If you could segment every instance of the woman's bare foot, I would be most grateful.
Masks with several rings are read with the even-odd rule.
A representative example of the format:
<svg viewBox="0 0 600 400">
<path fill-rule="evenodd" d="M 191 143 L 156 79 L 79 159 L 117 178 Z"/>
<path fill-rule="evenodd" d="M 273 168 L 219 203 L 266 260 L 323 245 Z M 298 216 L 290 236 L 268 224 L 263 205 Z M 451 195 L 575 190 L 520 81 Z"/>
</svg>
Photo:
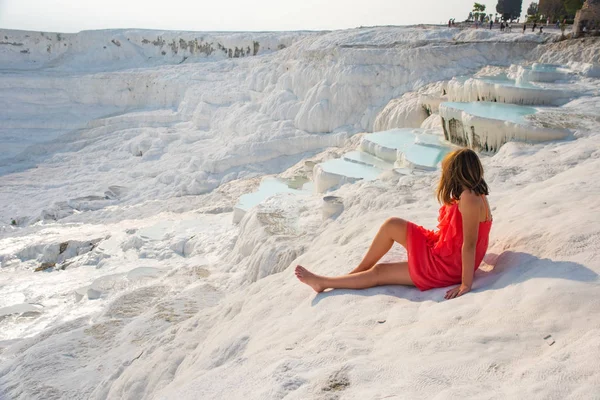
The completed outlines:
<svg viewBox="0 0 600 400">
<path fill-rule="evenodd" d="M 298 279 L 302 282 L 310 286 L 318 293 L 322 292 L 326 288 L 319 283 L 320 277 L 314 274 L 303 267 L 298 265 L 295 270 L 295 274 Z"/>
</svg>

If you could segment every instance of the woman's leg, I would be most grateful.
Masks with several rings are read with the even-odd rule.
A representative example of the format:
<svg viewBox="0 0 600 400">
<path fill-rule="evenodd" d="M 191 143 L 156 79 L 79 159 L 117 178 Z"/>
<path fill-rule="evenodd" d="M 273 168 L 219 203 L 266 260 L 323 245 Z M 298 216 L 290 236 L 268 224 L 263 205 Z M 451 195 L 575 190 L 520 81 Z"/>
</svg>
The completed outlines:
<svg viewBox="0 0 600 400">
<path fill-rule="evenodd" d="M 388 263 L 378 264 L 366 271 L 346 275 L 337 277 L 325 277 L 314 274 L 303 267 L 298 265 L 296 268 L 295 273 L 298 279 L 310 286 L 317 292 L 321 292 L 327 288 L 348 289 L 361 289 L 390 284 L 415 286 L 409 274 L 407 262 L 399 262 L 397 263 Z"/>
<path fill-rule="evenodd" d="M 389 218 L 383 223 L 373 241 L 367 253 L 361 262 L 350 274 L 354 274 L 368 270 L 374 266 L 391 248 L 394 242 L 397 242 L 406 248 L 407 221 L 399 218 Z"/>
</svg>

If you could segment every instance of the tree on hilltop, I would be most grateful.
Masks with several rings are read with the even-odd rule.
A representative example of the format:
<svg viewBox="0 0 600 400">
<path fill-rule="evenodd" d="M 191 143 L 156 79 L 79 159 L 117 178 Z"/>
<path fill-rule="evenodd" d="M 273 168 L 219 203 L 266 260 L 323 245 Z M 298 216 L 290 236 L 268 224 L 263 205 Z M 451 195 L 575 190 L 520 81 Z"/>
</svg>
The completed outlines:
<svg viewBox="0 0 600 400">
<path fill-rule="evenodd" d="M 539 7 L 539 12 L 540 14 L 550 18 L 552 21 L 561 20 L 564 18 L 574 18 L 578 10 L 582 7 L 584 0 L 540 0 Z"/>
<path fill-rule="evenodd" d="M 522 10 L 522 0 L 498 0 L 496 8 L 497 12 L 502 15 L 502 20 L 508 21 L 516 19 L 520 17 Z"/>
<path fill-rule="evenodd" d="M 574 17 L 577 11 L 582 8 L 584 1 L 585 0 L 563 0 L 564 6 L 565 9 L 568 15 Z"/>
<path fill-rule="evenodd" d="M 473 11 L 472 14 L 475 20 L 482 20 L 483 18 L 486 14 L 485 13 L 486 5 L 479 3 L 475 2 L 473 7 Z"/>
<path fill-rule="evenodd" d="M 564 0 L 545 0 L 540 2 L 539 7 L 539 12 L 543 15 L 550 18 L 554 22 L 560 18 L 560 17 L 566 13 L 564 6 Z"/>
<path fill-rule="evenodd" d="M 538 3 L 534 2 L 532 2 L 529 6 L 527 10 L 527 15 L 534 16 L 539 14 L 539 10 Z"/>
<path fill-rule="evenodd" d="M 531 22 L 536 21 L 540 19 L 538 3 L 534 2 L 531 2 L 527 10 L 527 22 Z"/>
</svg>

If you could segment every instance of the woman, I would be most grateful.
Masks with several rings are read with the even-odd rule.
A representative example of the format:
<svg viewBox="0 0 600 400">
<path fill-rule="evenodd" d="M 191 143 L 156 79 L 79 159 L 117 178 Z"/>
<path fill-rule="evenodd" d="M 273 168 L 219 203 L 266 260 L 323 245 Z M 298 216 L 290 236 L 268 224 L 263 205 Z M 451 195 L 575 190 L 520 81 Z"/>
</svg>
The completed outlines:
<svg viewBox="0 0 600 400">
<path fill-rule="evenodd" d="M 301 266 L 296 266 L 295 273 L 298 279 L 312 287 L 315 291 L 320 292 L 328 288 L 360 289 L 383 285 L 395 284 L 416 286 L 420 291 L 457 284 L 461 285 L 447 291 L 445 298 L 450 299 L 460 296 L 470 291 L 473 280 L 474 272 L 479 266 L 486 252 L 492 221 L 487 195 L 489 191 L 483 176 L 483 168 L 477 154 L 469 149 L 460 149 L 447 155 L 442 163 L 442 172 L 436 195 L 442 205 L 440 209 L 438 231 L 434 232 L 399 218 L 389 218 L 380 228 L 367 253 L 361 262 L 350 274 L 337 277 L 325 277 L 314 274 Z M 376 264 L 391 248 L 394 241 L 407 248 L 408 262 Z"/>
</svg>

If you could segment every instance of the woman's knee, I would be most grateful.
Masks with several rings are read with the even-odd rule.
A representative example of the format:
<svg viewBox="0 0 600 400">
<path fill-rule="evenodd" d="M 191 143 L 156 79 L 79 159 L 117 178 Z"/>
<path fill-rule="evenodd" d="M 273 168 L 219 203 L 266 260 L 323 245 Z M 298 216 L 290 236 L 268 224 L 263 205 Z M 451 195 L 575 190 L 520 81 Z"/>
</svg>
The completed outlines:
<svg viewBox="0 0 600 400">
<path fill-rule="evenodd" d="M 386 229 L 399 230 L 406 231 L 407 221 L 403 219 L 395 217 L 391 217 L 386 220 L 382 226 L 386 228 Z"/>
<path fill-rule="evenodd" d="M 381 284 L 385 270 L 385 266 L 382 264 L 377 264 L 370 269 L 371 275 L 371 282 L 374 286 L 381 285 Z"/>
<path fill-rule="evenodd" d="M 408 223 L 406 220 L 399 218 L 395 217 L 391 217 L 386 220 L 382 226 L 383 230 L 384 228 L 390 238 L 403 245 L 405 245 L 406 239 L 406 235 Z"/>
<path fill-rule="evenodd" d="M 391 218 L 387 218 L 382 225 L 382 227 L 389 227 L 398 224 L 398 221 L 402 219 L 395 217 L 389 217 Z"/>
<path fill-rule="evenodd" d="M 408 264 L 404 261 L 399 263 L 383 263 L 377 264 L 371 269 L 372 273 L 372 284 L 376 286 L 387 285 L 392 284 L 413 285 L 408 269 Z"/>
<path fill-rule="evenodd" d="M 388 263 L 380 263 L 375 265 L 372 269 L 373 273 L 372 274 L 372 284 L 375 286 L 379 286 L 384 285 L 391 284 L 395 283 L 393 278 L 391 274 L 393 270 L 392 265 Z"/>
</svg>

